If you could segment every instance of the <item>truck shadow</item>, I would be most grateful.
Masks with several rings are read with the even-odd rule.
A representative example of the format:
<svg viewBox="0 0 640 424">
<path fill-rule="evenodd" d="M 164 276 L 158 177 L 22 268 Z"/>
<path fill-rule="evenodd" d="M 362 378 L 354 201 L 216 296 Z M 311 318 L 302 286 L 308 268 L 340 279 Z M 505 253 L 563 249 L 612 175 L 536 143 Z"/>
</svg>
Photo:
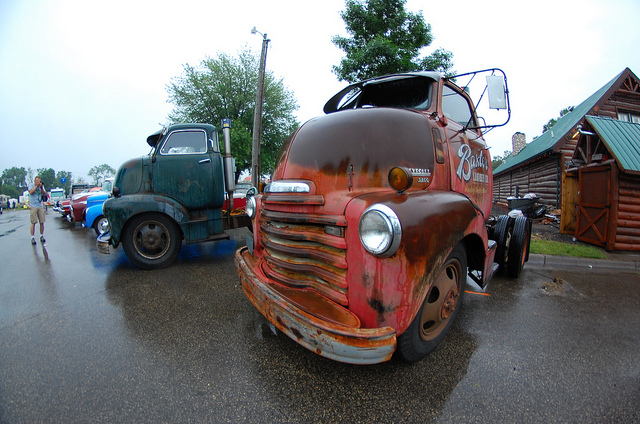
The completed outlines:
<svg viewBox="0 0 640 424">
<path fill-rule="evenodd" d="M 455 323 L 441 344 L 430 354 L 418 363 L 407 364 L 394 357 L 391 361 L 374 365 L 353 365 L 336 362 L 322 357 L 305 349 L 274 328 L 261 316 L 255 319 L 261 321 L 263 341 L 250 343 L 251 355 L 256 359 L 248 364 L 251 377 L 271 401 L 278 404 L 278 412 L 284 415 L 284 421 L 297 421 L 313 415 L 318 422 L 341 422 L 347 417 L 356 417 L 363 422 L 427 422 L 439 415 L 452 392 L 465 375 L 476 347 L 475 339 Z"/>
<path fill-rule="evenodd" d="M 466 374 L 476 343 L 473 337 L 455 323 L 439 347 L 419 363 L 409 365 L 394 359 L 385 363 L 368 366 L 358 366 L 335 362 L 308 351 L 271 326 L 244 296 L 232 257 L 223 255 L 221 260 L 199 257 L 188 260 L 189 266 L 174 266 L 158 271 L 141 271 L 134 268 L 118 268 L 109 275 L 105 286 L 108 302 L 121 309 L 124 336 L 143 348 L 137 354 L 147 355 L 149 361 L 162 360 L 167 368 L 175 368 L 202 384 L 201 390 L 217 399 L 232 399 L 236 413 L 257 408 L 263 412 L 264 422 L 302 422 L 313 416 L 317 422 L 336 422 L 357 416 L 363 422 L 405 422 L 426 421 L 437 416 L 452 392 Z M 227 415 L 232 405 L 217 405 Z"/>
</svg>

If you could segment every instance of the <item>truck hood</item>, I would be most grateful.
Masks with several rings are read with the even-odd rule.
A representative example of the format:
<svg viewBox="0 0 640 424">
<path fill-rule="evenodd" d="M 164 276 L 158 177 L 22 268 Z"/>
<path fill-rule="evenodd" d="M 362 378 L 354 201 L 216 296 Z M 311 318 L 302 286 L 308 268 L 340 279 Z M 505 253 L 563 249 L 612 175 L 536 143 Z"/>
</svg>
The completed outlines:
<svg viewBox="0 0 640 424">
<path fill-rule="evenodd" d="M 331 193 L 348 191 L 352 196 L 377 189 L 389 189 L 387 179 L 390 169 L 398 166 L 410 168 L 414 171 L 414 176 L 418 174 L 429 180 L 434 166 L 434 150 L 431 132 L 427 118 L 418 112 L 409 110 L 386 108 L 372 108 L 341 111 L 310 120 L 287 140 L 280 153 L 274 175 L 274 180 L 309 180 L 314 182 L 316 194 L 326 196 Z"/>
<path fill-rule="evenodd" d="M 118 170 L 116 176 L 114 183 L 114 187 L 118 187 L 120 195 L 131 194 L 136 193 L 140 191 L 143 179 L 143 163 L 148 160 L 148 156 L 131 159 L 122 164 Z"/>
</svg>

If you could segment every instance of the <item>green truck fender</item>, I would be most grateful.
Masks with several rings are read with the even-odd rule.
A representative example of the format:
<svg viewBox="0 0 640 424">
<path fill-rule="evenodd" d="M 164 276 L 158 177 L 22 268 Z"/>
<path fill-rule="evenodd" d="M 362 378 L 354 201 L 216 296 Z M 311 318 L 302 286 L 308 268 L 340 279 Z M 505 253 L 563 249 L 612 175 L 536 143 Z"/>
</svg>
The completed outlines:
<svg viewBox="0 0 640 424">
<path fill-rule="evenodd" d="M 109 222 L 111 241 L 111 245 L 115 248 L 118 247 L 121 240 L 122 231 L 128 221 L 133 217 L 140 214 L 155 213 L 160 213 L 166 215 L 171 218 L 182 228 L 185 223 L 189 221 L 189 212 L 183 205 L 172 198 L 165 195 L 155 193 L 153 194 L 133 194 L 110 198 L 103 205 L 103 211 Z"/>
</svg>

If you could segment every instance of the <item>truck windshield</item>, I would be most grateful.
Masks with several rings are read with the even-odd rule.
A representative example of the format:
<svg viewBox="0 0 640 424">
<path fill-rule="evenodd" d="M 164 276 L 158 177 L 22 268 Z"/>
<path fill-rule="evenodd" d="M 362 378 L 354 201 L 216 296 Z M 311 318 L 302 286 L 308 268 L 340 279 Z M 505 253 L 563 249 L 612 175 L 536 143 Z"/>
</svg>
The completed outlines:
<svg viewBox="0 0 640 424">
<path fill-rule="evenodd" d="M 186 154 L 203 153 L 207 153 L 207 141 L 205 131 L 195 130 L 193 131 L 176 131 L 170 134 L 160 151 L 162 155 Z"/>
<path fill-rule="evenodd" d="M 386 80 L 365 85 L 362 90 L 358 103 L 358 107 L 389 107 L 424 110 L 430 106 L 432 79 L 421 77 L 415 77 L 407 78 L 403 78 Z"/>
</svg>

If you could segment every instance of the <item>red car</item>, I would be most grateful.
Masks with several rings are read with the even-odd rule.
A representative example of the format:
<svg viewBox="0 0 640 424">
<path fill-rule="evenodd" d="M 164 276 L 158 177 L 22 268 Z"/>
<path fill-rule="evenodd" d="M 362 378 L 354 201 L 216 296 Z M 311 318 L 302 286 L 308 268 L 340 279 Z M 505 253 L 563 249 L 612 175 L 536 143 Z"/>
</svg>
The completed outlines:
<svg viewBox="0 0 640 424">
<path fill-rule="evenodd" d="M 95 187 L 89 190 L 72 196 L 70 202 L 70 206 L 69 211 L 66 217 L 69 222 L 83 222 L 84 218 L 84 210 L 86 209 L 87 199 L 90 196 L 101 190 L 101 187 Z"/>
<path fill-rule="evenodd" d="M 252 186 L 248 183 L 237 183 L 235 189 L 233 193 L 233 208 L 231 214 L 238 213 L 244 213 L 246 206 L 246 191 Z M 225 203 L 224 210 L 229 210 L 230 202 L 227 195 L 225 199 Z"/>
<path fill-rule="evenodd" d="M 60 212 L 62 216 L 63 217 L 67 217 L 70 212 L 70 199 L 65 199 L 58 202 L 58 212 Z"/>
<path fill-rule="evenodd" d="M 106 178 L 101 187 L 95 187 L 89 190 L 72 196 L 70 203 L 70 209 L 66 216 L 69 222 L 78 222 L 82 223 L 84 220 L 84 213 L 87 206 L 87 200 L 89 197 L 97 194 L 110 193 L 113 186 L 113 178 Z"/>
</svg>

